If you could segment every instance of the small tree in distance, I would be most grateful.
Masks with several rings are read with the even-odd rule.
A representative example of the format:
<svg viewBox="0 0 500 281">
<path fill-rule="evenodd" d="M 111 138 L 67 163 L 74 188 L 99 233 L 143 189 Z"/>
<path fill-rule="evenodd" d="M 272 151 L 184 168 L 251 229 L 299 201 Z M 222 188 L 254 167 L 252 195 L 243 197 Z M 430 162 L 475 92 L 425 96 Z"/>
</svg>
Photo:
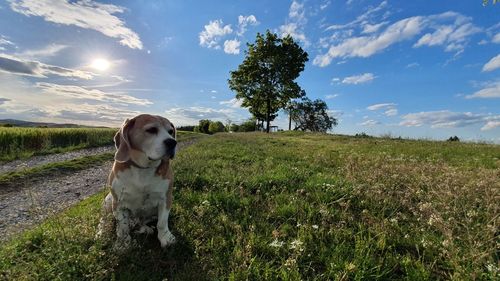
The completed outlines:
<svg viewBox="0 0 500 281">
<path fill-rule="evenodd" d="M 326 103 L 322 100 L 318 99 L 312 101 L 308 98 L 303 98 L 301 102 L 296 102 L 294 105 L 293 114 L 290 115 L 296 126 L 295 126 L 294 130 L 310 131 L 315 132 L 326 132 L 331 129 L 338 124 L 337 119 L 329 116 L 327 110 L 328 112 L 328 107 Z"/>
<path fill-rule="evenodd" d="M 220 132 L 224 132 L 225 130 L 224 124 L 222 122 L 218 121 L 212 121 L 214 122 L 210 122 L 208 133 L 213 134 Z"/>
<path fill-rule="evenodd" d="M 236 98 L 241 99 L 243 107 L 247 107 L 257 120 L 266 120 L 266 133 L 270 131 L 270 122 L 277 116 L 277 112 L 282 109 L 293 99 L 302 97 L 303 92 L 298 84 L 294 81 L 304 69 L 305 63 L 308 59 L 308 54 L 289 36 L 282 38 L 268 30 L 265 35 L 258 33 L 255 43 L 251 44 L 247 44 L 248 48 L 245 59 L 239 66 L 237 70 L 230 72 L 231 77 L 228 81 L 230 89 L 236 92 Z"/>
</svg>

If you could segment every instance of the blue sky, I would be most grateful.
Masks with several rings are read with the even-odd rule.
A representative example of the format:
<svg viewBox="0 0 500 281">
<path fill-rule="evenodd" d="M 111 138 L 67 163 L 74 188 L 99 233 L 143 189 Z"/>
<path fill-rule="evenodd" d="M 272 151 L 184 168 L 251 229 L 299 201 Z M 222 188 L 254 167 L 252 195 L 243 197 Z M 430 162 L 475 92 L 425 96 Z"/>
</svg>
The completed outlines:
<svg viewBox="0 0 500 281">
<path fill-rule="evenodd" d="M 371 1 L 367 0 L 317 1 L 98 1 L 10 0 L 0 2 L 0 119 L 9 118 L 38 121 L 65 122 L 93 125 L 119 126 L 125 118 L 141 113 L 163 114 L 177 125 L 195 124 L 201 118 L 239 122 L 250 116 L 247 110 L 241 107 L 228 87 L 229 72 L 236 69 L 243 60 L 247 42 L 252 42 L 257 32 L 273 31 L 281 35 L 291 34 L 309 54 L 309 60 L 298 81 L 311 99 L 319 98 L 326 101 L 333 115 L 341 122 L 334 132 L 349 134 L 364 132 L 375 135 L 388 134 L 405 137 L 443 139 L 455 134 L 464 139 L 500 142 L 500 5 L 482 6 L 482 1 Z M 286 115 L 282 112 L 273 124 L 287 128 Z"/>
</svg>

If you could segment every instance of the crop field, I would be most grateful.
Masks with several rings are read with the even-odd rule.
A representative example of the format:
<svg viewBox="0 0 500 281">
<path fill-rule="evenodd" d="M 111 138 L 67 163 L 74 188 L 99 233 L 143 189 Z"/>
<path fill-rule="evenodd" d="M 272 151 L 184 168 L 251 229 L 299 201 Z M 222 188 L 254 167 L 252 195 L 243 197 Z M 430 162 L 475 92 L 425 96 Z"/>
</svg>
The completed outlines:
<svg viewBox="0 0 500 281">
<path fill-rule="evenodd" d="M 104 193 L 97 194 L 18 237 L 0 246 L 0 277 L 9 280 L 285 280 L 432 280 L 440 279 L 467 280 L 498 280 L 500 276 L 499 266 L 500 184 L 500 146 L 493 145 L 382 139 L 370 139 L 307 133 L 288 132 L 272 134 L 252 133 L 219 134 L 201 139 L 195 144 L 180 151 L 174 160 L 175 190 L 170 227 L 179 242 L 165 250 L 161 250 L 155 235 L 135 235 L 136 246 L 122 255 L 112 252 L 112 243 L 109 239 L 99 240 L 94 239 Z"/>
<path fill-rule="evenodd" d="M 26 158 L 35 155 L 54 153 L 78 149 L 88 147 L 93 147 L 113 144 L 113 137 L 118 129 L 106 128 L 18 128 L 0 127 L 0 161 L 7 161 L 19 158 Z"/>
</svg>

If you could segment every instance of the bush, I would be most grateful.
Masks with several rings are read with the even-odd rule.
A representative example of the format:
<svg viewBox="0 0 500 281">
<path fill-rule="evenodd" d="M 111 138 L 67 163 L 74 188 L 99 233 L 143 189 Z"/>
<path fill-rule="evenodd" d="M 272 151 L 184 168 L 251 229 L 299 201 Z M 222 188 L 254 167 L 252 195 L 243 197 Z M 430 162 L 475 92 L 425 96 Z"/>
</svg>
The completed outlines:
<svg viewBox="0 0 500 281">
<path fill-rule="evenodd" d="M 214 122 L 210 121 L 209 128 L 209 130 L 208 130 L 210 134 L 214 134 L 218 132 L 224 132 L 225 128 L 222 122 L 218 121 Z"/>
<path fill-rule="evenodd" d="M 449 142 L 460 142 L 460 139 L 456 136 L 454 136 L 449 138 L 446 140 Z"/>
</svg>

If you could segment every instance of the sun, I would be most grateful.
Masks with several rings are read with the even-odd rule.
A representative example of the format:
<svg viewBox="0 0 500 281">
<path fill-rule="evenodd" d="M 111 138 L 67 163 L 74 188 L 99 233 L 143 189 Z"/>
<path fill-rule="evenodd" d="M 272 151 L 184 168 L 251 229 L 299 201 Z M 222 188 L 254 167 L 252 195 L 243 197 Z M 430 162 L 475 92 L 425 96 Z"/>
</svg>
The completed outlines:
<svg viewBox="0 0 500 281">
<path fill-rule="evenodd" d="M 100 58 L 93 60 L 90 66 L 95 69 L 99 71 L 105 71 L 110 68 L 110 63 L 108 60 Z"/>
</svg>

